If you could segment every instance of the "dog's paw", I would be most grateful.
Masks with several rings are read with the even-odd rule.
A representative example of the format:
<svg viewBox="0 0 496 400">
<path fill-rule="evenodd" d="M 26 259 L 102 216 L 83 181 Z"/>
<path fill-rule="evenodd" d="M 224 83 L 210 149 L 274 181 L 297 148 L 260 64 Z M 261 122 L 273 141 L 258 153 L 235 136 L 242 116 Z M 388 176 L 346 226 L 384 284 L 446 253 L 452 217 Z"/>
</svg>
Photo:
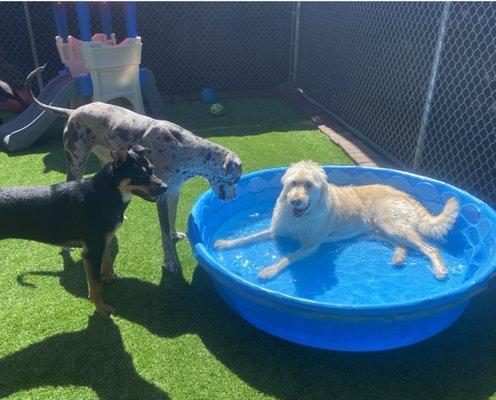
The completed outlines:
<svg viewBox="0 0 496 400">
<path fill-rule="evenodd" d="M 176 272 L 180 271 L 181 267 L 179 262 L 172 260 L 168 260 L 164 262 L 163 266 L 164 270 L 168 271 L 169 272 Z"/>
<path fill-rule="evenodd" d="M 102 274 L 102 279 L 105 283 L 109 284 L 113 283 L 118 279 L 118 275 L 114 272 L 107 274 Z"/>
<path fill-rule="evenodd" d="M 231 242 L 233 242 L 229 240 L 219 239 L 214 244 L 214 248 L 217 249 L 227 248 L 231 247 Z"/>
<path fill-rule="evenodd" d="M 269 280 L 273 278 L 277 275 L 279 271 L 277 267 L 275 266 L 270 266 L 272 267 L 267 267 L 260 271 L 258 275 L 258 279 L 263 280 Z"/>
<path fill-rule="evenodd" d="M 391 261 L 391 265 L 395 267 L 399 267 L 403 265 L 406 261 L 406 256 L 394 255 Z"/>
<path fill-rule="evenodd" d="M 405 263 L 407 255 L 407 251 L 405 248 L 399 247 L 395 249 L 391 262 L 391 265 L 396 266 L 400 266 Z"/>
<path fill-rule="evenodd" d="M 448 275 L 448 270 L 445 268 L 441 269 L 438 269 L 434 270 L 434 274 L 437 280 L 443 280 L 447 279 Z"/>
<path fill-rule="evenodd" d="M 102 302 L 101 304 L 95 305 L 95 306 L 97 313 L 101 315 L 102 316 L 106 316 L 113 315 L 117 314 L 117 310 L 113 307 Z"/>
<path fill-rule="evenodd" d="M 186 239 L 187 237 L 186 233 L 182 232 L 174 232 L 176 233 L 172 234 L 172 239 L 176 241 L 180 241 Z"/>
</svg>

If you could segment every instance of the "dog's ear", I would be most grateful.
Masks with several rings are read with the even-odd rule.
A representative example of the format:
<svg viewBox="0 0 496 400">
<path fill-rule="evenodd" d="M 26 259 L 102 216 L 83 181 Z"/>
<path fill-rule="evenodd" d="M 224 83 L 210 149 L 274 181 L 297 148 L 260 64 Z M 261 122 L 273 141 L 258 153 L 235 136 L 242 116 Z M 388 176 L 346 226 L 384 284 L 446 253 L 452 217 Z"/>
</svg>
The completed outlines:
<svg viewBox="0 0 496 400">
<path fill-rule="evenodd" d="M 229 176 L 235 175 L 236 173 L 240 174 L 241 166 L 242 164 L 240 159 L 235 155 L 231 153 L 228 153 L 225 158 L 224 160 L 223 167 L 224 172 Z"/>
<path fill-rule="evenodd" d="M 151 154 L 151 149 L 149 148 L 144 147 L 138 144 L 135 144 L 131 149 L 133 152 L 137 154 L 145 157 L 149 157 Z"/>
<path fill-rule="evenodd" d="M 285 172 L 281 178 L 281 182 L 283 186 L 286 186 L 291 178 L 291 171 L 289 167 Z M 292 163 L 291 167 L 293 165 Z"/>
<path fill-rule="evenodd" d="M 126 162 L 128 155 L 128 151 L 126 148 L 122 148 L 116 151 L 111 151 L 112 162 L 115 168 Z"/>
</svg>

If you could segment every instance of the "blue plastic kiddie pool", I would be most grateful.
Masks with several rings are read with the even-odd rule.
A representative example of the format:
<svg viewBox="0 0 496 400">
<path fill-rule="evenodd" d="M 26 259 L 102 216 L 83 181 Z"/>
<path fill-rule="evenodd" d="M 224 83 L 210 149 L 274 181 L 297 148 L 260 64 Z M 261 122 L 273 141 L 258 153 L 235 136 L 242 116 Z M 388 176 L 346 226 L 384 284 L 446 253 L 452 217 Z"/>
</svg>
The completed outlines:
<svg viewBox="0 0 496 400">
<path fill-rule="evenodd" d="M 189 237 L 196 257 L 203 268 L 209 273 L 214 286 L 222 298 L 235 312 L 258 328 L 282 338 L 305 345 L 327 349 L 353 351 L 368 351 L 389 349 L 419 342 L 445 329 L 462 314 L 472 297 L 484 290 L 496 267 L 496 212 L 482 201 L 467 193 L 448 184 L 424 177 L 387 169 L 352 167 L 325 167 L 329 181 L 338 185 L 382 183 L 393 186 L 414 196 L 433 213 L 439 213 L 448 197 L 456 196 L 460 203 L 460 214 L 453 228 L 444 240 L 435 242 L 449 271 L 448 280 L 436 280 L 425 257 L 410 249 L 407 260 L 401 268 L 390 266 L 393 249 L 386 243 L 364 237 L 345 242 L 323 245 L 317 253 L 292 265 L 270 282 L 262 282 L 257 279 L 258 272 L 299 246 L 289 241 L 266 241 L 226 250 L 213 250 L 213 244 L 217 239 L 243 236 L 268 227 L 275 202 L 281 190 L 281 177 L 285 170 L 281 168 L 261 171 L 244 176 L 239 182 L 237 198 L 230 202 L 222 202 L 210 190 L 201 196 L 193 208 L 189 222 Z"/>
</svg>

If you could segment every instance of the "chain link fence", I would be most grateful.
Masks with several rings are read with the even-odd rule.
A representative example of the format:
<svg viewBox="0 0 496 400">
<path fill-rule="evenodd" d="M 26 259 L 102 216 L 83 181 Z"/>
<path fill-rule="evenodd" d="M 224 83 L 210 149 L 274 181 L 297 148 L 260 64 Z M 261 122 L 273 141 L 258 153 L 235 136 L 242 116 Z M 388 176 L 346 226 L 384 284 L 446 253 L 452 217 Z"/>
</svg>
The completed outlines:
<svg viewBox="0 0 496 400">
<path fill-rule="evenodd" d="M 437 79 L 434 87 L 430 114 L 426 127 L 424 148 L 419 161 L 419 171 L 441 178 L 446 178 L 496 204 L 496 3 L 453 3 L 450 8 Z"/>
<path fill-rule="evenodd" d="M 198 93 L 205 85 L 214 87 L 220 90 L 263 89 L 287 82 L 289 78 L 290 36 L 292 26 L 291 13 L 292 7 L 290 3 L 224 3 L 201 2 L 197 3 L 163 3 L 158 6 L 153 3 L 138 3 L 138 26 L 144 39 L 143 52 L 143 65 L 150 65 L 156 76 L 160 87 L 166 93 Z"/>
<path fill-rule="evenodd" d="M 496 204 L 496 3 L 280 3 L 212 3 L 155 3 L 139 2 L 137 6 L 138 30 L 143 39 L 142 64 L 154 71 L 160 91 L 164 94 L 183 94 L 198 93 L 206 85 L 220 90 L 267 89 L 291 80 L 309 99 L 341 120 L 360 136 L 404 167 L 454 183 Z M 20 87 L 35 63 L 27 27 L 25 3 L 0 3 L 0 77 Z M 53 77 L 61 67 L 54 41 L 56 33 L 50 3 L 31 2 L 27 4 L 33 30 L 34 49 L 41 63 L 49 63 L 45 79 Z M 123 11 L 118 5 L 112 5 L 113 26 L 119 41 L 125 37 Z M 70 33 L 79 37 L 74 8 L 69 2 L 67 7 Z M 92 4 L 92 32 L 101 31 L 96 4 Z"/>
<path fill-rule="evenodd" d="M 0 79 L 4 80 L 16 87 L 22 87 L 26 76 L 33 68 L 34 64 L 27 27 L 27 23 L 24 8 L 22 3 L 10 4 L 0 3 Z"/>
<path fill-rule="evenodd" d="M 218 90 L 267 89 L 289 81 L 292 21 L 291 14 L 293 7 L 292 3 L 264 3 L 260 2 L 240 3 L 225 2 L 221 3 L 208 2 L 186 3 L 177 2 L 163 3 L 137 2 L 138 33 L 143 39 L 142 65 L 154 71 L 159 89 L 163 94 L 185 94 L 198 93 L 207 85 Z M 24 3 L 0 3 L 0 78 L 21 87 L 26 76 L 35 66 L 28 35 Z M 29 2 L 27 6 L 32 22 L 36 53 L 41 64 L 48 63 L 45 80 L 52 78 L 62 66 L 55 45 L 56 30 L 50 3 Z M 123 9 L 117 4 L 112 4 L 112 26 L 119 42 L 126 37 Z M 74 5 L 66 3 L 69 31 L 74 37 L 79 37 Z M 97 3 L 91 3 L 91 27 L 93 33 L 102 32 Z"/>
<path fill-rule="evenodd" d="M 308 98 L 335 116 L 351 128 L 360 136 L 403 166 L 457 184 L 496 205 L 496 3 L 300 3 L 295 84 L 300 87 Z"/>
</svg>

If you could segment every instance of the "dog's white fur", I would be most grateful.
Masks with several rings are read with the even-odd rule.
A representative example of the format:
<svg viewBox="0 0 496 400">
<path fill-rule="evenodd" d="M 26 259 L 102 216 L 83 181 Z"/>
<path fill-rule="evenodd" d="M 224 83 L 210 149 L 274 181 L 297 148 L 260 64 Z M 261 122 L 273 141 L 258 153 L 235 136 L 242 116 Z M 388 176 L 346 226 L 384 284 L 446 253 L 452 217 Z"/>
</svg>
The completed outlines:
<svg viewBox="0 0 496 400">
<path fill-rule="evenodd" d="M 439 215 L 433 216 L 419 202 L 409 195 L 390 186 L 377 184 L 371 185 L 338 187 L 328 182 L 323 168 L 311 161 L 301 161 L 291 166 L 282 177 L 283 188 L 276 204 L 269 229 L 244 237 L 232 240 L 218 240 L 215 244 L 215 248 L 227 248 L 271 237 L 288 237 L 296 240 L 302 245 L 299 250 L 286 256 L 274 265 L 264 268 L 259 274 L 259 279 L 269 279 L 274 277 L 289 265 L 315 252 L 322 243 L 342 240 L 364 234 L 370 234 L 388 241 L 396 246 L 392 261 L 393 266 L 405 262 L 408 247 L 416 248 L 430 259 L 434 275 L 440 279 L 446 277 L 448 272 L 441 258 L 438 250 L 425 242 L 423 236 L 440 239 L 451 229 L 458 215 L 458 201 L 454 198 L 450 198 Z"/>
</svg>

